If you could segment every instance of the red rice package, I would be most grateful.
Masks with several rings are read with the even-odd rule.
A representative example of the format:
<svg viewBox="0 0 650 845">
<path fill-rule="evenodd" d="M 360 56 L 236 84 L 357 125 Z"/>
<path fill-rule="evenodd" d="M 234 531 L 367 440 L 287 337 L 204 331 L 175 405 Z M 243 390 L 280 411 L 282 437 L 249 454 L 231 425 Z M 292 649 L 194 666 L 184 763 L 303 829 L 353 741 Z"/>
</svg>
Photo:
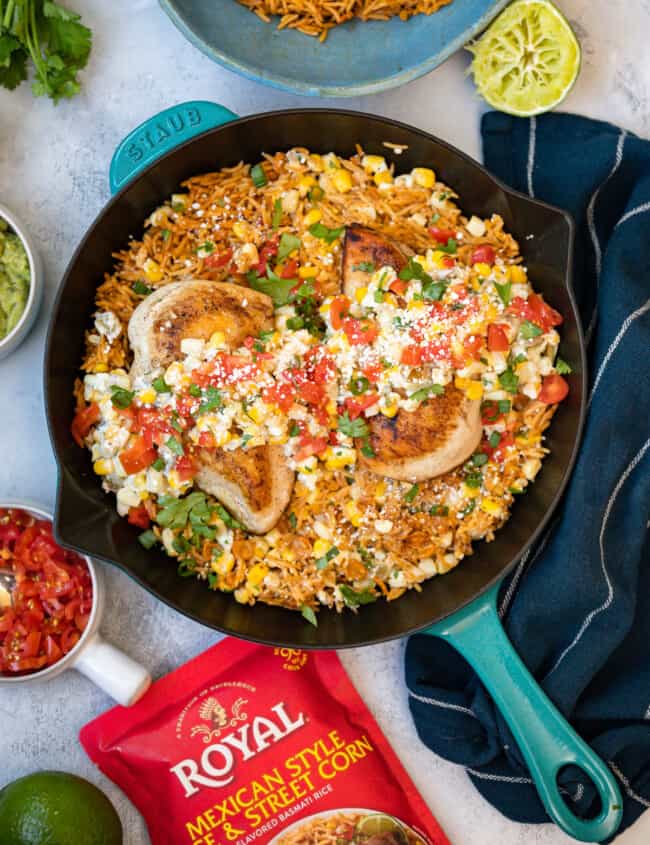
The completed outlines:
<svg viewBox="0 0 650 845">
<path fill-rule="evenodd" d="M 131 708 L 116 707 L 82 729 L 80 738 L 91 759 L 127 794 L 146 819 L 153 845 L 432 845 L 450 844 L 359 696 L 334 652 L 312 652 L 264 647 L 228 638 L 153 685 L 143 699 Z"/>
</svg>

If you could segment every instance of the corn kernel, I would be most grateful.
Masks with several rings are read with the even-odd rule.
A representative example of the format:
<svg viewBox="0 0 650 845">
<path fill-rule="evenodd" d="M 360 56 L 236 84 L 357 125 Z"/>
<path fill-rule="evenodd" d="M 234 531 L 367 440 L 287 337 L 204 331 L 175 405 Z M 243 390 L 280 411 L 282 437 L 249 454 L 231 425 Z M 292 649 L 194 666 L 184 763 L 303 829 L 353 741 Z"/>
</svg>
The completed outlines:
<svg viewBox="0 0 650 845">
<path fill-rule="evenodd" d="M 269 571 L 268 566 L 261 564 L 257 564 L 253 566 L 248 574 L 247 585 L 258 586 L 265 578 Z"/>
<path fill-rule="evenodd" d="M 326 554 L 329 549 L 331 545 L 329 541 L 323 538 L 319 538 L 314 541 L 312 552 L 314 557 L 318 559 Z"/>
<path fill-rule="evenodd" d="M 269 443 L 275 445 L 283 445 L 287 443 L 289 439 L 287 435 L 277 435 L 269 437 Z"/>
<path fill-rule="evenodd" d="M 375 500 L 379 501 L 384 498 L 387 490 L 387 484 L 385 480 L 381 480 L 383 481 L 378 482 L 375 488 L 374 495 Z"/>
<path fill-rule="evenodd" d="M 154 283 L 161 281 L 163 277 L 163 273 L 159 264 L 152 259 L 147 259 L 144 264 L 143 267 L 144 272 L 148 280 Z"/>
<path fill-rule="evenodd" d="M 259 407 L 253 406 L 248 408 L 247 413 L 248 416 L 254 423 L 259 424 L 262 420 L 264 416 L 261 411 Z"/>
<path fill-rule="evenodd" d="M 319 307 L 319 313 L 322 315 L 327 315 L 329 312 L 331 303 L 327 302 L 324 303 L 324 304 Z"/>
<path fill-rule="evenodd" d="M 322 219 L 322 212 L 318 209 L 312 209 L 304 216 L 304 224 L 306 228 L 317 223 Z"/>
<path fill-rule="evenodd" d="M 412 300 L 408 302 L 407 307 L 408 310 L 420 310 L 426 307 L 425 301 L 421 300 Z"/>
<path fill-rule="evenodd" d="M 473 400 L 478 400 L 482 398 L 483 392 L 483 386 L 480 382 L 476 381 L 472 381 L 466 390 L 466 395 L 468 399 Z"/>
<path fill-rule="evenodd" d="M 469 498 L 476 498 L 480 493 L 480 489 L 468 486 L 467 484 L 463 484 L 463 495 Z"/>
<path fill-rule="evenodd" d="M 310 154 L 308 160 L 310 167 L 314 170 L 318 172 L 322 172 L 324 170 L 324 166 L 322 156 L 318 154 Z"/>
<path fill-rule="evenodd" d="M 152 404 L 156 399 L 157 394 L 153 388 L 148 388 L 139 393 L 138 400 L 143 404 Z"/>
<path fill-rule="evenodd" d="M 344 511 L 347 518 L 354 527 L 359 527 L 361 524 L 363 514 L 353 500 L 349 500 L 344 507 Z"/>
<path fill-rule="evenodd" d="M 362 160 L 362 165 L 365 170 L 370 173 L 373 174 L 381 170 L 386 170 L 386 162 L 384 157 L 376 155 L 365 155 Z"/>
<path fill-rule="evenodd" d="M 479 262 L 473 265 L 474 271 L 480 276 L 486 276 L 490 275 L 491 269 L 490 265 L 483 262 Z"/>
<path fill-rule="evenodd" d="M 110 474 L 113 468 L 113 464 L 111 460 L 107 459 L 101 459 L 94 462 L 93 466 L 93 470 L 97 475 L 104 476 Z"/>
<path fill-rule="evenodd" d="M 333 174 L 331 178 L 332 183 L 336 190 L 341 193 L 348 193 L 352 188 L 352 178 L 350 173 L 346 170 L 342 169 L 338 169 Z"/>
<path fill-rule="evenodd" d="M 220 331 L 215 331 L 210 337 L 207 345 L 210 348 L 220 348 L 225 346 L 225 340 L 226 340 L 224 332 Z"/>
<path fill-rule="evenodd" d="M 318 273 L 318 269 L 316 267 L 309 265 L 301 267 L 298 271 L 298 275 L 304 279 L 311 278 L 315 278 Z"/>
<path fill-rule="evenodd" d="M 395 403 L 384 407 L 380 407 L 380 413 L 389 418 L 395 417 L 398 411 L 398 405 Z"/>
<path fill-rule="evenodd" d="M 311 175 L 303 175 L 298 182 L 298 189 L 301 196 L 305 196 L 311 188 L 317 184 L 315 178 Z"/>
<path fill-rule="evenodd" d="M 459 376 L 455 376 L 454 381 L 454 386 L 460 390 L 464 390 L 469 387 L 470 381 L 467 379 Z"/>
<path fill-rule="evenodd" d="M 393 294 L 389 293 L 387 293 L 384 297 L 384 302 L 393 307 L 397 307 L 398 303 L 397 299 L 396 298 Z"/>
<path fill-rule="evenodd" d="M 365 285 L 356 289 L 355 294 L 356 302 L 361 303 L 364 298 L 366 294 L 368 289 Z"/>
<path fill-rule="evenodd" d="M 434 171 L 429 168 L 414 168 L 412 171 L 413 178 L 417 185 L 426 188 L 431 188 L 434 186 L 436 179 L 436 175 Z"/>
<path fill-rule="evenodd" d="M 512 282 L 516 283 L 523 284 L 527 282 L 527 278 L 526 271 L 521 266 L 517 265 L 513 265 L 509 267 L 508 274 L 509 278 Z"/>
<path fill-rule="evenodd" d="M 243 241 L 247 241 L 250 229 L 249 225 L 243 221 L 236 221 L 232 227 L 232 231 L 235 237 Z"/>
<path fill-rule="evenodd" d="M 373 180 L 378 187 L 385 184 L 389 184 L 393 182 L 393 177 L 391 173 L 387 171 L 380 171 L 374 174 Z"/>
<path fill-rule="evenodd" d="M 94 372 L 97 373 L 107 372 L 108 370 L 108 365 L 105 363 L 99 363 L 95 365 Z"/>
<path fill-rule="evenodd" d="M 346 466 L 356 462 L 356 450 L 352 448 L 334 448 L 328 447 L 325 451 L 323 456 L 325 459 L 326 467 L 331 470 L 341 469 Z"/>
<path fill-rule="evenodd" d="M 496 500 L 488 498 L 483 498 L 480 504 L 481 509 L 485 512 L 492 515 L 498 515 L 501 511 L 501 507 L 500 503 Z"/>
<path fill-rule="evenodd" d="M 251 594 L 250 590 L 246 587 L 241 587 L 234 591 L 234 597 L 237 602 L 242 604 L 246 604 L 250 598 Z"/>
</svg>

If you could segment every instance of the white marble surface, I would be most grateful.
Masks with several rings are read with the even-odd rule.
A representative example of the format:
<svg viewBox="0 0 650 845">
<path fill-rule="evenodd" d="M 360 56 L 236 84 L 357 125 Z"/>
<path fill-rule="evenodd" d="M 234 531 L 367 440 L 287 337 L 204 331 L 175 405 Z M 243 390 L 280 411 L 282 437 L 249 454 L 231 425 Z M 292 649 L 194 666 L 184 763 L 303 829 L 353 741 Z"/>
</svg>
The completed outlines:
<svg viewBox="0 0 650 845">
<path fill-rule="evenodd" d="M 49 102 L 33 100 L 26 85 L 14 93 L 0 91 L 0 199 L 25 220 L 39 244 L 47 269 L 47 292 L 40 319 L 31 337 L 10 360 L 0 362 L 0 499 L 26 497 L 52 505 L 55 491 L 55 468 L 46 431 L 41 392 L 41 365 L 47 316 L 62 272 L 84 230 L 108 198 L 107 167 L 113 149 L 127 131 L 159 109 L 187 99 L 213 99 L 242 114 L 295 105 L 316 105 L 316 101 L 265 89 L 219 68 L 185 42 L 152 0 L 68 0 L 95 32 L 95 45 L 80 97 L 54 108 Z M 509 823 L 479 797 L 462 770 L 432 755 L 418 741 L 408 713 L 402 675 L 402 643 L 345 652 L 342 660 L 454 845 L 563 845 L 572 841 L 551 825 L 530 827 Z M 79 727 L 109 706 L 108 698 L 73 671 L 44 686 L 0 691 L 0 784 L 39 768 L 61 768 L 82 774 L 106 789 L 124 820 L 126 845 L 145 845 L 148 841 L 142 820 L 123 795 L 91 766 L 76 740 Z M 617 122 L 642 135 L 650 136 L 650 64 L 646 47 L 650 25 L 650 0 L 558 0 L 582 40 L 585 61 L 580 79 L 566 103 L 566 109 Z M 215 642 L 215 634 L 166 609 L 119 572 L 107 569 L 109 599 L 104 629 L 107 636 L 147 665 L 157 677 Z M 458 54 L 436 71 L 400 90 L 339 104 L 400 119 L 436 133 L 475 156 L 479 153 L 478 119 L 482 107 L 464 73 L 467 58 Z M 650 813 L 618 841 L 623 845 L 647 843 L 650 838 Z"/>
</svg>

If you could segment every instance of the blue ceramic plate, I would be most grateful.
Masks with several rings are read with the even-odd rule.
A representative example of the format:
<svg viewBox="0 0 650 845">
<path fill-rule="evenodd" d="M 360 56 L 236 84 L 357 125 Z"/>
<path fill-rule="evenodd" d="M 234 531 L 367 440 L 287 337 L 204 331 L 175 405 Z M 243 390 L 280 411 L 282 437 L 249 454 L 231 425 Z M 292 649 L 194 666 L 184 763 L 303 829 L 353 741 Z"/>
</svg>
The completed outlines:
<svg viewBox="0 0 650 845">
<path fill-rule="evenodd" d="M 483 29 L 510 0 L 456 0 L 431 16 L 419 15 L 405 22 L 395 18 L 385 22 L 352 20 L 331 30 L 325 43 L 293 30 L 276 30 L 277 20 L 268 25 L 235 0 L 161 0 L 161 5 L 178 28 L 193 44 L 218 63 L 253 80 L 296 93 L 327 97 L 347 97 L 376 92 L 403 85 L 436 67 Z"/>
</svg>

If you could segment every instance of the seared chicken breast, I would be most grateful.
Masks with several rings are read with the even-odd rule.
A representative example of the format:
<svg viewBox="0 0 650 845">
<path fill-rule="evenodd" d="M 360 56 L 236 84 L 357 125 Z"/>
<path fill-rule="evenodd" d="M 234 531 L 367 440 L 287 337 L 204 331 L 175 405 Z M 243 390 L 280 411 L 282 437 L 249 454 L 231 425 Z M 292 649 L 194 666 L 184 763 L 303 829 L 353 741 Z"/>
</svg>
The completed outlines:
<svg viewBox="0 0 650 845">
<path fill-rule="evenodd" d="M 171 283 L 160 288 L 146 298 L 135 310 L 129 322 L 128 335 L 134 358 L 132 375 L 137 375 L 167 365 L 181 357 L 180 344 L 184 338 L 208 339 L 216 331 L 223 331 L 226 346 L 235 347 L 240 346 L 245 337 L 273 328 L 273 302 L 267 295 L 235 284 L 204 280 L 187 280 Z"/>
<path fill-rule="evenodd" d="M 392 267 L 398 273 L 408 262 L 408 255 L 411 251 L 389 240 L 373 230 L 359 226 L 353 225 L 346 229 L 343 247 L 342 272 L 343 282 L 343 292 L 352 299 L 357 289 L 368 285 L 371 276 L 374 271 L 386 266 Z"/>
<path fill-rule="evenodd" d="M 482 437 L 482 425 L 480 415 L 480 401 L 468 400 L 463 392 L 448 384 L 443 395 L 433 397 L 424 402 L 413 412 L 400 411 L 394 418 L 388 418 L 380 414 L 367 419 L 370 432 L 369 442 L 375 454 L 374 458 L 365 457 L 361 451 L 359 456 L 362 463 L 376 473 L 398 480 L 419 482 L 441 475 L 462 463 L 475 451 Z"/>
<path fill-rule="evenodd" d="M 129 339 L 135 355 L 131 373 L 135 376 L 166 366 L 181 357 L 181 340 L 188 338 L 208 339 L 215 331 L 223 332 L 227 347 L 236 348 L 247 337 L 273 327 L 273 302 L 267 295 L 234 284 L 200 280 L 170 283 L 149 296 L 136 309 L 129 323 Z M 289 467 L 281 447 L 272 445 L 234 451 L 201 449 L 195 454 L 199 468 L 195 478 L 197 486 L 215 496 L 252 533 L 265 533 L 275 525 L 288 503 L 293 489 L 294 473 Z"/>
</svg>

